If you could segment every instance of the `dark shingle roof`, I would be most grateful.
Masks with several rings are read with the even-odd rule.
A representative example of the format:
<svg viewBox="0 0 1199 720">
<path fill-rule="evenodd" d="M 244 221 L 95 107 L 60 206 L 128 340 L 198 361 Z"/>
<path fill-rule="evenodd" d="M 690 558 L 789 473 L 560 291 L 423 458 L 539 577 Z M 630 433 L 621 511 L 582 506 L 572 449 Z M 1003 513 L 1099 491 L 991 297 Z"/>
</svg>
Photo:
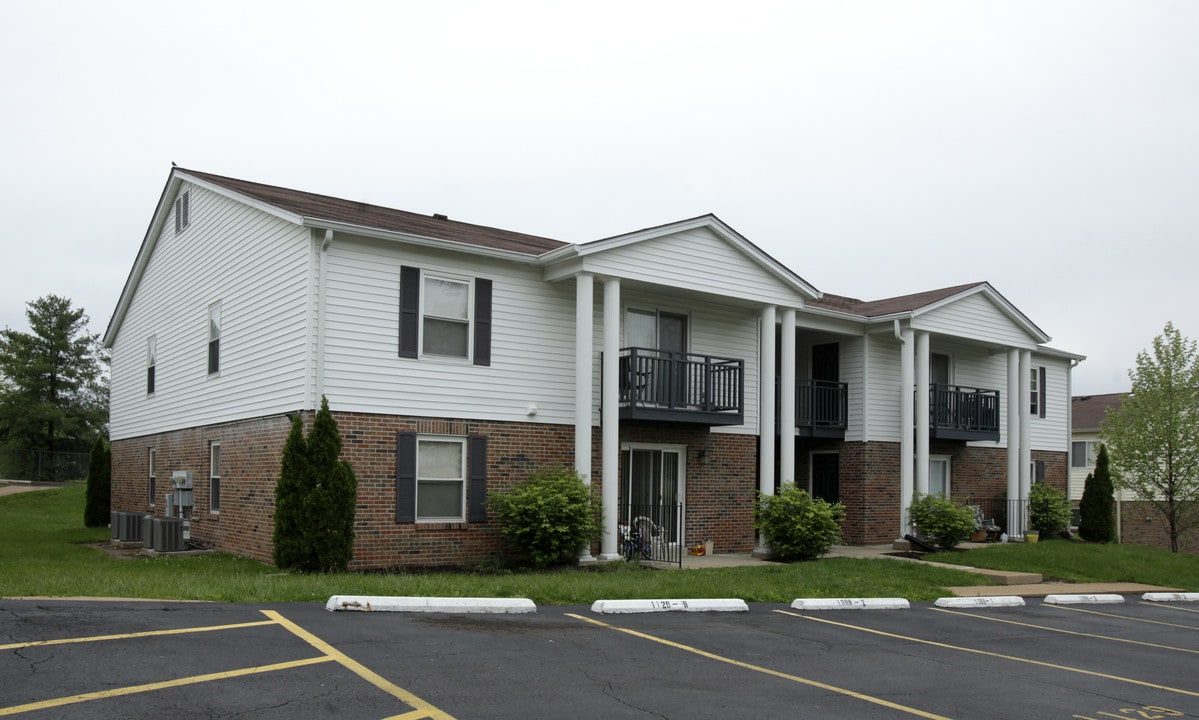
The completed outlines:
<svg viewBox="0 0 1199 720">
<path fill-rule="evenodd" d="M 847 312 L 866 317 L 878 317 L 895 313 L 910 312 L 947 298 L 969 289 L 977 287 L 986 283 L 971 283 L 874 301 L 864 301 L 852 298 L 825 293 L 821 299 L 810 301 L 806 304 L 811 307 L 820 307 L 831 310 Z"/>
<path fill-rule="evenodd" d="M 1098 430 L 1109 408 L 1117 409 L 1121 406 L 1123 393 L 1078 396 L 1072 397 L 1072 429 L 1080 431 Z"/>
<path fill-rule="evenodd" d="M 569 244 L 557 240 L 476 225 L 343 199 L 252 182 L 196 171 L 176 168 L 180 172 L 277 207 L 288 212 L 317 221 L 325 220 L 379 230 L 406 233 L 423 237 L 536 256 Z"/>
</svg>

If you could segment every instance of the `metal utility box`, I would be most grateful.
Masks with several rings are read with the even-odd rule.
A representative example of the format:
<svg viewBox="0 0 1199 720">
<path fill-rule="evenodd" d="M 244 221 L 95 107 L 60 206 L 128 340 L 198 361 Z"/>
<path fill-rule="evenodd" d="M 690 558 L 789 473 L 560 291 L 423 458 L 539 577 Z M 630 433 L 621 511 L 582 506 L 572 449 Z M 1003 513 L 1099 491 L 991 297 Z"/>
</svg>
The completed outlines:
<svg viewBox="0 0 1199 720">
<path fill-rule="evenodd" d="M 179 508 L 180 514 L 184 515 L 189 514 L 194 503 L 193 479 L 191 471 L 173 471 L 171 481 L 174 488 L 174 504 Z"/>
</svg>

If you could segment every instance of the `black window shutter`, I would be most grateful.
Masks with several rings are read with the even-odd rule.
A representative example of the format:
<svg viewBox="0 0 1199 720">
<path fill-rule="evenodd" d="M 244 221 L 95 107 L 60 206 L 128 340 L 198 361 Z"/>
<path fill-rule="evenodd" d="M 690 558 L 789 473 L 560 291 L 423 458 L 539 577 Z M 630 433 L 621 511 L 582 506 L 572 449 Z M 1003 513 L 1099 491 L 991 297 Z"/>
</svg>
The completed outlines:
<svg viewBox="0 0 1199 720">
<path fill-rule="evenodd" d="M 489 366 L 491 361 L 492 289 L 492 283 L 491 279 L 475 278 L 474 341 L 474 357 L 473 364 L 481 366 Z"/>
<path fill-rule="evenodd" d="M 418 345 L 420 314 L 420 268 L 405 266 L 401 267 L 400 284 L 399 357 L 414 358 L 418 357 Z"/>
<path fill-rule="evenodd" d="M 1038 460 L 1034 462 L 1035 472 L 1035 482 L 1045 482 L 1046 465 L 1045 461 Z"/>
<path fill-rule="evenodd" d="M 190 191 L 184 191 L 182 198 L 182 227 L 186 228 L 190 222 Z"/>
<path fill-rule="evenodd" d="M 1038 388 L 1038 416 L 1042 418 L 1046 417 L 1046 400 L 1047 396 L 1046 379 L 1046 369 L 1043 365 L 1039 367 Z"/>
<path fill-rule="evenodd" d="M 396 460 L 396 523 L 413 523 L 416 519 L 416 460 L 417 438 L 415 433 L 397 433 L 396 440 L 397 455 Z"/>
<path fill-rule="evenodd" d="M 478 435 L 468 437 L 468 456 L 469 472 L 468 495 L 468 522 L 486 522 L 487 452 L 487 437 Z"/>
<path fill-rule="evenodd" d="M 182 201 L 180 197 L 175 203 L 175 233 L 177 234 L 181 232 L 183 227 L 182 222 Z"/>
</svg>

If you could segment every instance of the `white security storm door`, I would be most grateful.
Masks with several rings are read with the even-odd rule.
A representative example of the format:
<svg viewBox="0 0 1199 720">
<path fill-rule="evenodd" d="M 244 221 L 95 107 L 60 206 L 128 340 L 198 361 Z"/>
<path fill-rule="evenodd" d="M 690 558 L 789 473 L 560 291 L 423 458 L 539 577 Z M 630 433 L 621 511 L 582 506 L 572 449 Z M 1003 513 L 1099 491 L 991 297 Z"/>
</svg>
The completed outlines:
<svg viewBox="0 0 1199 720">
<path fill-rule="evenodd" d="M 929 461 L 929 494 L 948 498 L 950 495 L 950 458 L 946 457 L 931 457 Z"/>
<path fill-rule="evenodd" d="M 622 508 L 622 523 L 628 525 L 640 517 L 647 517 L 660 529 L 662 541 L 673 543 L 682 543 L 683 472 L 685 448 L 669 448 L 631 447 L 625 449 L 623 458 L 625 471 Z"/>
</svg>

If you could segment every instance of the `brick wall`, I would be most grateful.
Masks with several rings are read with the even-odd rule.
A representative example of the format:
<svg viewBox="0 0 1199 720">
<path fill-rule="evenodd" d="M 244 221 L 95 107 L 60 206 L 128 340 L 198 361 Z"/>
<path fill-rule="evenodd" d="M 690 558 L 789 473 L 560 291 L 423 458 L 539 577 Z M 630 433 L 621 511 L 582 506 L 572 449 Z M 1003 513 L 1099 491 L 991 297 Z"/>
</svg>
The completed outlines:
<svg viewBox="0 0 1199 720">
<path fill-rule="evenodd" d="M 1164 517 L 1151 503 L 1144 501 L 1124 501 L 1120 504 L 1121 530 L 1120 536 L 1122 544 L 1131 544 L 1144 545 L 1169 550 L 1170 546 L 1167 522 Z M 1179 551 L 1190 554 L 1199 554 L 1199 529 L 1182 535 L 1179 540 Z"/>
<path fill-rule="evenodd" d="M 493 517 L 483 523 L 395 523 L 396 432 L 457 436 L 482 435 L 488 438 L 488 491 L 504 491 L 539 467 L 573 464 L 573 426 L 432 419 L 334 412 L 343 440 L 342 458 L 352 464 L 359 484 L 353 569 L 455 565 L 504 559 L 507 551 Z M 216 549 L 271 562 L 275 484 L 279 473 L 281 452 L 290 424 L 285 416 L 270 417 L 115 441 L 113 445 L 112 510 L 165 513 L 162 495 L 171 490 L 169 479 L 173 470 L 192 470 L 195 481 L 195 509 L 191 523 L 192 538 L 211 543 Z M 690 542 L 712 539 L 719 551 L 749 551 L 753 546 L 752 512 L 756 480 L 756 437 L 709 434 L 706 429 L 622 427 L 622 442 L 686 445 L 686 539 Z M 222 450 L 221 506 L 219 514 L 209 513 L 209 445 L 219 440 Z M 157 503 L 152 507 L 148 499 L 148 448 L 157 448 Z M 600 490 L 600 430 L 594 430 L 592 481 Z M 305 413 L 305 428 L 311 428 L 312 413 Z"/>
</svg>

